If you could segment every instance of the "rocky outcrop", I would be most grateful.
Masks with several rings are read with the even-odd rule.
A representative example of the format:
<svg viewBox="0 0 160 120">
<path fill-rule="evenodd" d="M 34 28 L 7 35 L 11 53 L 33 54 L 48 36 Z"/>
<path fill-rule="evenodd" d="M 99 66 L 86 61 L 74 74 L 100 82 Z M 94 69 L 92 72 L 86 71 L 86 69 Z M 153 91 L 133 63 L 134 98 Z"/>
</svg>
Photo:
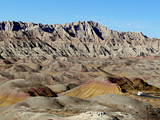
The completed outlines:
<svg viewBox="0 0 160 120">
<path fill-rule="evenodd" d="M 147 56 L 159 56 L 159 39 L 153 38 L 149 38 L 140 32 L 119 32 L 111 30 L 97 23 L 92 21 L 76 22 L 63 24 L 47 25 L 38 24 L 30 23 L 16 22 L 12 21 L 12 22 L 7 21 L 0 23 L 0 53 L 2 58 L 33 58 L 42 60 L 46 60 L 48 58 L 54 58 L 60 56 L 77 56 L 94 57 L 98 56 L 105 57 L 117 57 L 122 58 L 126 57 Z"/>
</svg>

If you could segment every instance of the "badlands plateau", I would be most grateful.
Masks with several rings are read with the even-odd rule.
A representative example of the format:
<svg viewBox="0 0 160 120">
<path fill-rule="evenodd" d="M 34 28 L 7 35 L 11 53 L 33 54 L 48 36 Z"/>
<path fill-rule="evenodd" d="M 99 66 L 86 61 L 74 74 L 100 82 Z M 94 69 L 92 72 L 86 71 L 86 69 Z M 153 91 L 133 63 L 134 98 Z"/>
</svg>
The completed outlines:
<svg viewBox="0 0 160 120">
<path fill-rule="evenodd" d="M 109 29 L 93 21 L 79 21 L 71 23 L 48 25 L 29 23 L 9 21 L 0 22 L 0 120 L 160 120 L 160 62 L 160 39 L 154 38 L 150 38 L 140 32 L 120 32 Z M 136 95 L 139 92 L 143 92 L 141 96 Z"/>
</svg>

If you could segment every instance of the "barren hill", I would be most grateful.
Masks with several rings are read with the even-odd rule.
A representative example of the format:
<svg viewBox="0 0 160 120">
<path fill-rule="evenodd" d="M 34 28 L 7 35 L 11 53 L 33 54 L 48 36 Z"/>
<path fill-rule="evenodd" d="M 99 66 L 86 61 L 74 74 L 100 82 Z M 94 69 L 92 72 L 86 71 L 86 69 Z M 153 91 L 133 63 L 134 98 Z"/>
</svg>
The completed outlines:
<svg viewBox="0 0 160 120">
<path fill-rule="evenodd" d="M 160 52 L 159 49 L 159 39 L 153 38 L 149 38 L 140 32 L 119 32 L 111 30 L 95 22 L 91 21 L 76 22 L 63 24 L 47 25 L 37 24 L 33 23 L 13 22 L 6 21 L 4 22 L 0 22 L 0 44 L 1 46 L 0 50 L 1 58 L 33 58 L 37 58 L 42 60 L 59 56 L 83 56 L 92 57 L 99 56 L 104 57 L 102 56 L 109 57 L 117 57 L 122 58 L 126 57 L 149 56 L 158 56 Z"/>
</svg>

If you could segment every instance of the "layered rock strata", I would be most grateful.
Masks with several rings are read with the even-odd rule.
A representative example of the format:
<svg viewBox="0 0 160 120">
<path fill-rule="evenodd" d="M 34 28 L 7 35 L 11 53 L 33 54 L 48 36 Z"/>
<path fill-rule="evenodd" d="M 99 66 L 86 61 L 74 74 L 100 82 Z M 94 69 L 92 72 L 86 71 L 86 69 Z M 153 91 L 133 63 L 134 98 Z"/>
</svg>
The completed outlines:
<svg viewBox="0 0 160 120">
<path fill-rule="evenodd" d="M 149 38 L 140 32 L 119 32 L 111 30 L 106 27 L 102 26 L 96 22 L 90 21 L 68 23 L 64 24 L 46 25 L 31 23 L 16 22 L 12 21 L 12 22 L 7 21 L 0 23 L 0 58 L 32 58 L 36 59 L 45 60 L 48 58 L 54 58 L 58 56 L 77 56 L 94 57 L 98 56 L 103 57 L 117 57 L 122 58 L 126 57 L 147 56 L 159 56 L 159 39 L 153 38 Z"/>
</svg>

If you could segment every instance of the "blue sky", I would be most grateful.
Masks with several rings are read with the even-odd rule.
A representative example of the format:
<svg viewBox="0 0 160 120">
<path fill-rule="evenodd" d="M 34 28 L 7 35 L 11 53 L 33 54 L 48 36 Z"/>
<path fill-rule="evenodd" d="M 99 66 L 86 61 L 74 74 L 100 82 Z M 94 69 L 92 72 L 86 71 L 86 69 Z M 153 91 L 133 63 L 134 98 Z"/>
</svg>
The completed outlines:
<svg viewBox="0 0 160 120">
<path fill-rule="evenodd" d="M 16 21 L 31 22 L 47 24 L 60 24 L 73 22 L 78 21 L 87 21 L 91 20 L 97 22 L 102 25 L 107 27 L 110 29 L 120 31 L 140 31 L 144 34 L 150 37 L 155 37 L 160 38 L 160 0 L 76 0 L 22 0 L 3 0 L 0 4 L 1 4 L 0 11 L 1 11 L 0 16 L 0 21 L 8 21 L 6 20 L 12 21 Z"/>
</svg>

